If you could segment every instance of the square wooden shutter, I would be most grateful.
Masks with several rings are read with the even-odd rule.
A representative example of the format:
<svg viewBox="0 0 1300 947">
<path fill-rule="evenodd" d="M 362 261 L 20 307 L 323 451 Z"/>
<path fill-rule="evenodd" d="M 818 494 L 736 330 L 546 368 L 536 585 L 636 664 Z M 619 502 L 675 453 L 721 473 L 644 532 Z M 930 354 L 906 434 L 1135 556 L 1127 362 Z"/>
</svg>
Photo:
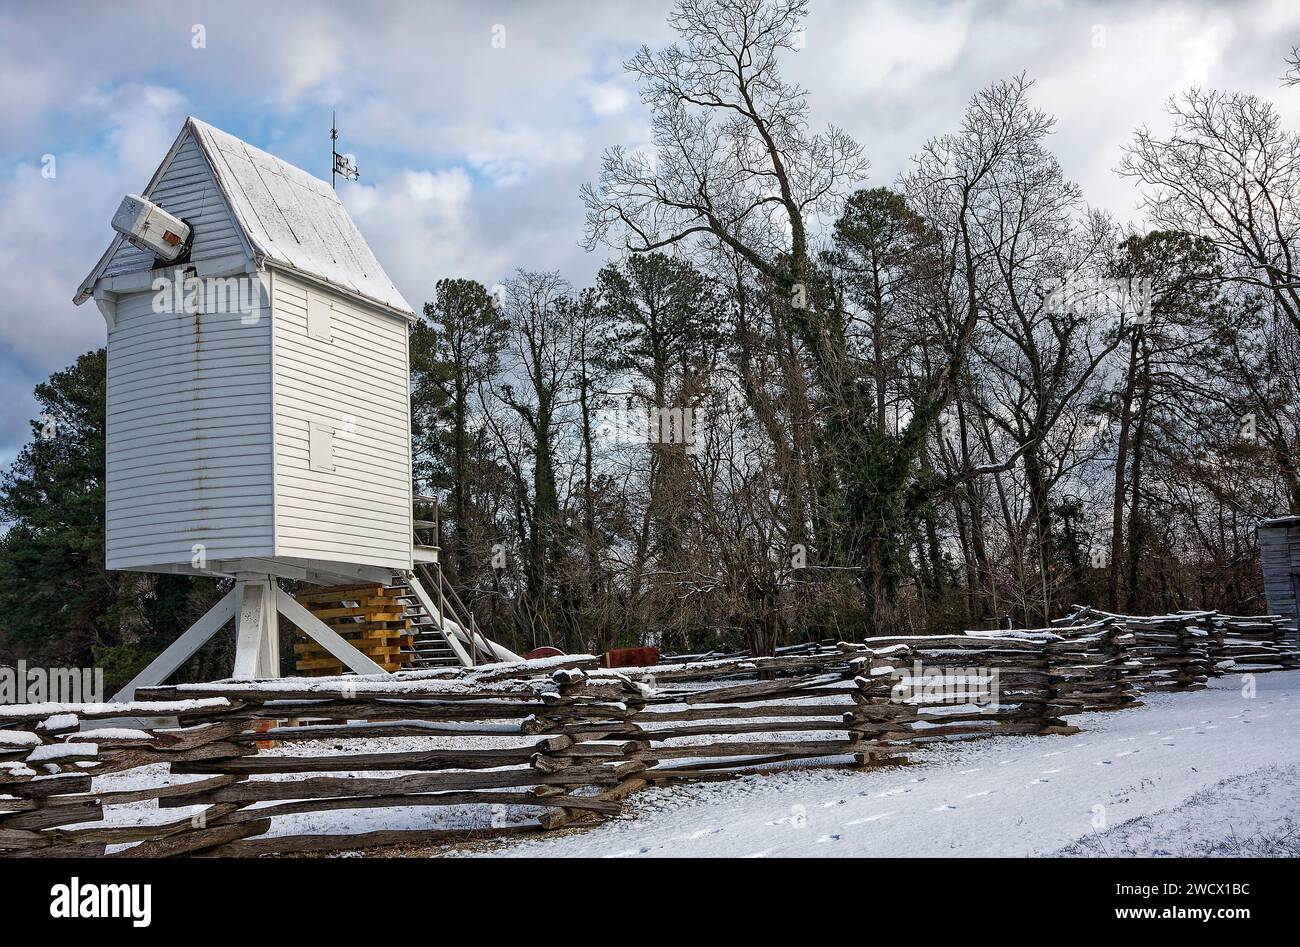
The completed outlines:
<svg viewBox="0 0 1300 947">
<path fill-rule="evenodd" d="M 328 299 L 314 292 L 309 292 L 307 303 L 307 333 L 309 338 L 327 342 L 332 341 L 332 328 L 331 324 L 332 306 Z"/>
<path fill-rule="evenodd" d="M 334 472 L 334 452 L 333 445 L 334 431 L 331 425 L 315 422 L 311 422 L 309 426 L 309 466 L 311 470 L 322 472 Z"/>
</svg>

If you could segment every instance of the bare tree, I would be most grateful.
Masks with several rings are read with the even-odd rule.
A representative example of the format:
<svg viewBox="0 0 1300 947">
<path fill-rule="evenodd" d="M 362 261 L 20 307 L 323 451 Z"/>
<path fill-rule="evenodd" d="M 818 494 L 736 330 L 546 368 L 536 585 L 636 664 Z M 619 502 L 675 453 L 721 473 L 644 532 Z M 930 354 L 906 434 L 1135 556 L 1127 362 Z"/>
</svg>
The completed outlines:
<svg viewBox="0 0 1300 947">
<path fill-rule="evenodd" d="M 566 555 L 562 539 L 563 519 L 557 472 L 565 412 L 574 403 L 573 378 L 577 355 L 570 339 L 571 326 L 561 311 L 572 288 L 558 273 L 518 271 L 505 285 L 503 312 L 509 327 L 504 378 L 491 386 L 491 396 L 518 421 L 510 426 L 489 410 L 487 417 L 517 483 L 520 537 L 526 552 L 525 607 L 532 622 L 544 617 L 551 576 Z"/>
<path fill-rule="evenodd" d="M 799 538 L 807 513 L 813 431 L 807 421 L 815 415 L 801 360 L 804 349 L 811 358 L 813 381 L 827 391 L 840 376 L 836 340 L 844 334 L 836 312 L 818 297 L 809 220 L 826 210 L 867 170 L 860 146 L 839 128 L 811 132 L 805 91 L 780 76 L 779 57 L 798 48 L 807 0 L 681 0 L 668 19 L 681 39 L 657 53 L 644 46 L 625 66 L 642 85 L 642 99 L 651 111 L 655 155 L 614 147 L 606 153 L 597 183 L 583 188 L 589 247 L 602 241 L 634 253 L 701 241 L 715 250 L 725 249 L 757 274 L 763 293 L 770 295 L 786 405 L 783 413 L 794 420 L 784 436 L 794 463 L 783 467 L 789 480 L 784 515 L 789 529 Z"/>
<path fill-rule="evenodd" d="M 1143 203 L 1156 228 L 1188 232 L 1211 240 L 1232 266 L 1228 278 L 1268 292 L 1292 324 L 1300 329 L 1300 270 L 1294 253 L 1300 244 L 1300 136 L 1283 128 L 1273 104 L 1249 94 L 1193 89 L 1169 100 L 1165 109 L 1174 119 L 1174 131 L 1165 139 L 1145 128 L 1138 129 L 1120 164 L 1120 172 L 1149 186 Z"/>
</svg>

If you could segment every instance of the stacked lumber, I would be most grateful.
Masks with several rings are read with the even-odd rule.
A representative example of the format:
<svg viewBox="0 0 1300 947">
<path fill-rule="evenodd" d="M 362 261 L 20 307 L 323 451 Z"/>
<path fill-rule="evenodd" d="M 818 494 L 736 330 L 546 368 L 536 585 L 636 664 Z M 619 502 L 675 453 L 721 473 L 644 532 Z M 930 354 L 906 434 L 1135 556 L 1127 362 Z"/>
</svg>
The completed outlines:
<svg viewBox="0 0 1300 947">
<path fill-rule="evenodd" d="M 314 615 L 386 671 L 393 672 L 410 666 L 415 658 L 414 640 L 411 621 L 397 591 L 379 583 L 315 588 L 295 595 L 295 599 Z M 343 664 L 315 641 L 300 634 L 300 640 L 294 643 L 296 671 L 303 676 L 335 676 L 346 672 Z"/>
</svg>

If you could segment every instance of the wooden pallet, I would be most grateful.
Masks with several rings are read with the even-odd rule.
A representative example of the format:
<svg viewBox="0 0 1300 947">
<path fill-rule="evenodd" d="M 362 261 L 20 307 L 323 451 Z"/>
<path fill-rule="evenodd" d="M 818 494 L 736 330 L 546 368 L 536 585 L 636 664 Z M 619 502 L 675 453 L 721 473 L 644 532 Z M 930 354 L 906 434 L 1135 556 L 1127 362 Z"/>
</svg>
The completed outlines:
<svg viewBox="0 0 1300 947">
<path fill-rule="evenodd" d="M 337 586 L 325 589 L 314 588 L 296 595 L 295 599 L 320 620 L 386 671 L 393 672 L 411 666 L 415 657 L 412 621 L 407 617 L 405 607 L 384 584 L 368 583 Z M 319 644 L 301 634 L 294 645 L 296 671 L 306 676 L 331 676 L 345 673 L 346 667 Z"/>
</svg>

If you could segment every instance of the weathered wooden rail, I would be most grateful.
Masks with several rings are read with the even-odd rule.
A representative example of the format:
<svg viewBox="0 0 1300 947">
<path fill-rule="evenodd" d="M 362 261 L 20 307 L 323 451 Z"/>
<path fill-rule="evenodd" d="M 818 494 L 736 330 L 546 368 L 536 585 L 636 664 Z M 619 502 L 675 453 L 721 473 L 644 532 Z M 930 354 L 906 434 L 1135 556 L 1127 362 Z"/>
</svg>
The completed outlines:
<svg viewBox="0 0 1300 947">
<path fill-rule="evenodd" d="M 1233 616 L 1211 611 L 1191 611 L 1159 616 L 1133 616 L 1111 613 L 1078 605 L 1072 613 L 1054 624 L 1053 630 L 1071 639 L 1084 629 L 1109 628 L 1116 630 L 1125 654 L 1124 675 L 1143 690 L 1187 691 L 1203 688 L 1210 677 L 1225 673 L 1249 673 L 1300 668 L 1300 648 L 1282 616 Z"/>
<path fill-rule="evenodd" d="M 630 793 L 648 785 L 721 778 L 787 765 L 879 766 L 927 743 L 997 734 L 1075 733 L 1068 716 L 1135 705 L 1142 690 L 1200 687 L 1209 673 L 1300 667 L 1300 653 L 1266 621 L 1202 614 L 1138 619 L 1078 612 L 1052 630 L 870 639 L 866 642 L 811 645 L 766 658 L 725 657 L 611 671 L 588 655 L 460 669 L 403 672 L 390 677 L 341 677 L 142 688 L 136 704 L 0 706 L 0 855 L 239 856 L 441 843 L 543 830 L 613 816 Z M 390 828 L 352 833 L 320 831 L 330 811 L 435 808 L 456 812 L 456 824 L 431 828 Z M 123 723 L 120 717 L 168 719 Z"/>
</svg>

